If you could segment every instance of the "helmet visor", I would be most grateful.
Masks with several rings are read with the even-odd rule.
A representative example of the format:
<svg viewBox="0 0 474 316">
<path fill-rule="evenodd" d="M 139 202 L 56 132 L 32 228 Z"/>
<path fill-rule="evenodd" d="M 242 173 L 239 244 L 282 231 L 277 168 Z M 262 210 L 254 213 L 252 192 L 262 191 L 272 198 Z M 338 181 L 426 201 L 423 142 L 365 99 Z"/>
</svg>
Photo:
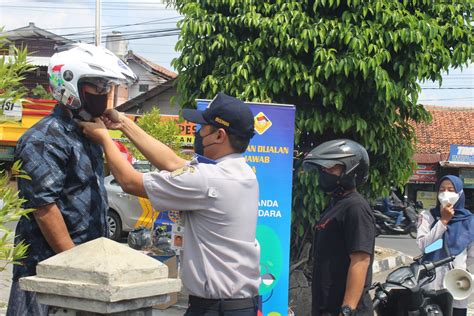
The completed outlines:
<svg viewBox="0 0 474 316">
<path fill-rule="evenodd" d="M 333 160 L 313 159 L 309 160 L 305 160 L 303 163 L 303 167 L 305 171 L 308 171 L 321 168 L 326 168 L 328 169 L 333 167 L 336 165 L 344 165 L 341 162 Z"/>
<path fill-rule="evenodd" d="M 81 81 L 80 85 L 85 84 L 87 85 L 95 88 L 95 93 L 98 94 L 106 94 L 110 92 L 114 86 L 119 85 L 121 81 L 104 78 L 85 78 Z"/>
</svg>

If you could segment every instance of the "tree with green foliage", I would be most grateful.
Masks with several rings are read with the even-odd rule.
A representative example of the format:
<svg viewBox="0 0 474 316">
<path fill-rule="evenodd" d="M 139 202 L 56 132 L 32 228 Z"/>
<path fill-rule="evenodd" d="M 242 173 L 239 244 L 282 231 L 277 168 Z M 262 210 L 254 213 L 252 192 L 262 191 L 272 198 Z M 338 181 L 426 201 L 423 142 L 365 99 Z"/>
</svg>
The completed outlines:
<svg viewBox="0 0 474 316">
<path fill-rule="evenodd" d="M 7 171 L 0 164 L 0 271 L 4 270 L 7 264 L 15 263 L 25 255 L 28 246 L 23 243 L 19 243 L 16 247 L 14 244 L 14 237 L 13 232 L 6 224 L 18 221 L 21 216 L 27 214 L 33 210 L 21 208 L 25 200 L 18 198 L 18 191 L 9 184 L 10 177 Z M 13 47 L 13 55 L 0 57 L 0 124 L 9 120 L 3 118 L 3 105 L 12 103 L 21 102 L 22 98 L 26 92 L 21 82 L 27 72 L 31 71 L 35 68 L 27 62 L 27 50 Z M 21 164 L 17 162 L 12 165 L 11 170 L 15 176 L 20 177 L 29 178 L 20 170 Z M 5 38 L 0 37 L 0 52 L 5 51 L 8 43 Z M 1 34 L 2 28 L 0 29 Z"/>
<path fill-rule="evenodd" d="M 159 108 L 153 107 L 150 112 L 145 113 L 144 115 L 138 118 L 137 125 L 143 129 L 148 134 L 170 147 L 173 151 L 179 155 L 181 150 L 181 145 L 176 137 L 180 134 L 180 129 L 176 120 L 171 119 L 167 120 L 162 119 L 160 113 Z M 126 141 L 125 145 L 131 152 L 134 157 L 139 160 L 146 160 L 146 159 L 139 150 L 135 147 L 133 143 Z"/>
<path fill-rule="evenodd" d="M 419 83 L 425 80 L 441 81 L 441 73 L 451 67 L 463 67 L 472 57 L 473 36 L 472 14 L 474 5 L 473 1 L 383 0 L 279 0 L 270 2 L 257 0 L 205 0 L 201 1 L 175 0 L 173 4 L 184 17 L 179 23 L 181 34 L 176 47 L 182 54 L 172 62 L 179 73 L 177 87 L 184 107 L 193 107 L 195 98 L 210 98 L 220 90 L 244 100 L 296 104 L 296 141 L 297 159 L 324 140 L 349 138 L 359 142 L 367 148 L 371 161 L 370 178 L 364 190 L 371 197 L 386 195 L 390 185 L 403 185 L 412 173 L 415 136 L 411 123 L 430 121 L 430 114 L 416 101 L 421 89 Z M 296 172 L 294 176 L 293 195 L 293 245 L 301 250 L 301 244 L 310 234 L 320 211 L 324 207 L 325 199 L 318 189 L 314 175 Z M 292 257 L 298 257 L 298 250 Z M 298 159 L 295 167 L 299 168 Z"/>
</svg>

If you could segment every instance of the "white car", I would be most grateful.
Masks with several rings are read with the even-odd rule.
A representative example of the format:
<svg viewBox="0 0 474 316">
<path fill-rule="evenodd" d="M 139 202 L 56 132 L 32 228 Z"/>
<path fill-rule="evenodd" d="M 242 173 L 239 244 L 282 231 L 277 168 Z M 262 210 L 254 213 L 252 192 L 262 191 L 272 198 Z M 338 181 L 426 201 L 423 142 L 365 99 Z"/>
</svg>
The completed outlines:
<svg viewBox="0 0 474 316">
<path fill-rule="evenodd" d="M 152 207 L 150 201 L 147 199 L 138 197 L 124 192 L 112 174 L 104 178 L 106 191 L 108 195 L 108 202 L 109 206 L 107 218 L 109 233 L 109 237 L 114 240 L 120 240 L 122 236 L 136 228 L 140 227 L 153 228 L 153 224 L 158 214 Z M 135 163 L 134 166 L 138 171 L 147 172 L 151 170 L 149 163 Z"/>
</svg>

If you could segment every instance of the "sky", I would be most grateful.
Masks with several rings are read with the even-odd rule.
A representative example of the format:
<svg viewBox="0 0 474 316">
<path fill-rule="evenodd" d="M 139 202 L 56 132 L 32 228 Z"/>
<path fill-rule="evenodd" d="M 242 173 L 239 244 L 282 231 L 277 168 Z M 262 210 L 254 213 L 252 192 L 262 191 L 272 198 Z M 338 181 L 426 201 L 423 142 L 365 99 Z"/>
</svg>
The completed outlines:
<svg viewBox="0 0 474 316">
<path fill-rule="evenodd" d="M 158 0 L 101 0 L 101 34 L 103 46 L 105 46 L 106 35 L 114 31 L 122 32 L 128 39 L 128 48 L 140 55 L 160 65 L 173 70 L 171 66 L 171 60 L 179 55 L 174 49 L 178 36 L 168 36 L 176 33 L 176 23 L 182 18 L 174 9 L 167 7 Z M 31 0 L 27 1 L 21 0 L 0 0 L 0 28 L 2 25 L 6 31 L 26 26 L 32 21 L 38 27 L 65 37 L 91 43 L 94 43 L 95 23 L 95 0 Z"/>
<path fill-rule="evenodd" d="M 101 33 L 103 46 L 107 35 L 114 31 L 122 32 L 128 40 L 128 48 L 157 64 L 172 70 L 171 60 L 179 55 L 174 49 L 176 43 L 178 39 L 176 24 L 182 17 L 173 9 L 163 4 L 161 0 L 101 0 L 102 4 L 101 17 Z M 95 0 L 0 0 L 0 27 L 4 25 L 5 31 L 26 26 L 32 21 L 36 26 L 57 34 L 85 42 L 93 42 L 95 27 Z M 448 74 L 443 74 L 443 82 L 440 89 L 439 83 L 427 82 L 421 82 L 422 92 L 417 102 L 426 105 L 434 105 L 456 107 L 467 107 L 474 108 L 474 62 L 466 70 L 451 69 Z"/>
</svg>

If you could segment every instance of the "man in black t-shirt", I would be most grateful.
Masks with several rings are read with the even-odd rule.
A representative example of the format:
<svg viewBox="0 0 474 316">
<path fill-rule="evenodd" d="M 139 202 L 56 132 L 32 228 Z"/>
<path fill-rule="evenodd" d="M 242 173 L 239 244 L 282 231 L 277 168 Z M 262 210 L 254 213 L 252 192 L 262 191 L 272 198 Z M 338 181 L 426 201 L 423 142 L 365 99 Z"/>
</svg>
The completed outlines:
<svg viewBox="0 0 474 316">
<path fill-rule="evenodd" d="M 312 169 L 319 169 L 319 187 L 332 197 L 329 207 L 322 213 L 316 228 L 313 246 L 314 251 L 313 266 L 312 295 L 312 315 L 373 315 L 373 309 L 371 299 L 368 293 L 372 278 L 372 267 L 375 239 L 375 226 L 372 211 L 367 201 L 357 192 L 356 187 L 365 182 L 368 177 L 369 160 L 367 152 L 361 145 L 353 141 L 345 139 L 341 139 L 323 143 L 314 149 L 305 157 L 304 164 L 305 170 Z"/>
</svg>

